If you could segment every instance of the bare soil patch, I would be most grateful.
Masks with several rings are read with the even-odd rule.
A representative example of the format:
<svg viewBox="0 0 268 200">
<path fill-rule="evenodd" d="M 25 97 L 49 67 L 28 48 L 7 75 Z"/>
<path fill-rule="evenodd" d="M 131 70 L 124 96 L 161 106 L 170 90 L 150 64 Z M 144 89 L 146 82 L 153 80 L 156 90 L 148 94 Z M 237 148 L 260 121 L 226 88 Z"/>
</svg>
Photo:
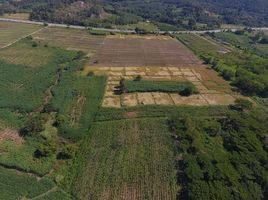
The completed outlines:
<svg viewBox="0 0 268 200">
<path fill-rule="evenodd" d="M 11 141 L 17 144 L 21 144 L 25 141 L 24 140 L 20 135 L 19 137 L 19 133 L 15 130 L 7 128 L 6 128 L 2 130 L 0 130 L 0 144 L 6 141 Z"/>
<path fill-rule="evenodd" d="M 173 66 L 182 67 L 199 66 L 203 63 L 189 50 L 177 40 L 169 37 L 155 37 L 151 36 L 147 37 L 141 37 L 125 36 L 123 37 L 113 36 L 111 37 L 106 37 L 103 43 L 100 48 L 90 61 L 89 66 L 98 66 L 121 67 L 139 67 L 143 66 L 152 67 L 158 66 L 167 67 Z"/>
</svg>

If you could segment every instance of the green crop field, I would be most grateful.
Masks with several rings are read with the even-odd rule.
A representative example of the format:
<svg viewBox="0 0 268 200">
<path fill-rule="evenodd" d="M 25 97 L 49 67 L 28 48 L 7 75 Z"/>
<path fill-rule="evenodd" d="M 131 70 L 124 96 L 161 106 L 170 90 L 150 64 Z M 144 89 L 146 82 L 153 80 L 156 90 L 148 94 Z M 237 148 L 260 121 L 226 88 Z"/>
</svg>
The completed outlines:
<svg viewBox="0 0 268 200">
<path fill-rule="evenodd" d="M 20 38 L 26 37 L 28 35 L 42 28 L 41 26 L 28 24 L 18 23 L 0 22 L 0 48 L 19 39 Z"/>
<path fill-rule="evenodd" d="M 83 142 L 80 148 L 79 153 L 74 162 L 67 180 L 70 181 L 69 189 L 72 193 L 77 195 L 81 199 L 140 199 L 175 199 L 177 190 L 175 173 L 174 168 L 174 163 L 173 150 L 171 136 L 166 125 L 165 119 L 157 119 L 125 120 L 95 123 L 90 130 L 90 135 Z"/>
<path fill-rule="evenodd" d="M 189 94 L 197 93 L 198 91 L 197 89 L 191 82 L 187 81 L 181 82 L 183 81 L 155 81 L 145 80 L 135 81 L 126 80 L 124 84 L 125 88 L 124 87 L 125 92 L 129 93 L 136 92 L 175 92 L 180 93 L 187 90 L 188 92 L 189 90 Z"/>
</svg>

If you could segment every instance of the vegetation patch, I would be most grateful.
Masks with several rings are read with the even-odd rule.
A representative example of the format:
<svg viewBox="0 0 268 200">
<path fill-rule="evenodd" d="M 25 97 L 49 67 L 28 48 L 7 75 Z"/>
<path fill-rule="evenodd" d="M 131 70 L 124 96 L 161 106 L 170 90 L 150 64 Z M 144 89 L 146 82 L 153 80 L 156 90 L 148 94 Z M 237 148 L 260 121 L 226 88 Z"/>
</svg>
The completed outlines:
<svg viewBox="0 0 268 200">
<path fill-rule="evenodd" d="M 55 187 L 55 185 L 53 181 L 47 178 L 42 178 L 44 179 L 39 180 L 35 177 L 27 174 L 25 173 L 18 173 L 14 170 L 10 170 L 0 167 L 0 187 L 1 199 L 10 200 L 25 198 L 33 198 L 38 196 L 46 192 L 54 187 Z"/>
<path fill-rule="evenodd" d="M 183 186 L 179 194 L 180 198 L 193 199 L 263 199 L 267 194 L 267 166 L 263 164 L 267 162 L 268 157 L 267 148 L 267 132 L 268 128 L 265 122 L 265 114 L 261 110 L 248 112 L 236 112 L 230 111 L 225 117 L 204 119 L 178 113 L 170 118 L 169 124 L 176 141 L 178 162 L 177 160 L 178 179 L 178 183 Z"/>
<path fill-rule="evenodd" d="M 191 82 L 187 81 L 181 82 L 183 81 L 161 81 L 141 80 L 137 81 L 133 80 L 134 81 L 129 80 L 125 80 L 124 83 L 123 88 L 124 86 L 123 91 L 128 93 L 137 92 L 164 92 L 179 93 L 183 95 L 188 96 L 192 94 L 198 93 L 198 91 L 196 87 Z"/>
<path fill-rule="evenodd" d="M 66 176 L 64 182 L 68 190 L 82 199 L 87 199 L 91 198 L 96 199 L 108 198 L 119 199 L 124 199 L 128 198 L 133 199 L 175 199 L 177 190 L 174 167 L 173 149 L 169 131 L 164 119 L 135 119 L 95 123 L 92 127 L 89 133 L 81 145 L 77 155 L 69 170 L 67 178 Z"/>
</svg>

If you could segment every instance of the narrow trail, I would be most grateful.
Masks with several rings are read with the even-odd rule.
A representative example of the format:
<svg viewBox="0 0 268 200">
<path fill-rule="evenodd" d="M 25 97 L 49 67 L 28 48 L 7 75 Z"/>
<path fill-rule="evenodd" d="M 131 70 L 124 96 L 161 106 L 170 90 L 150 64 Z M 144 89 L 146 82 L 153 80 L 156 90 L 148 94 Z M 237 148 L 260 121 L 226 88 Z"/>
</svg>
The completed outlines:
<svg viewBox="0 0 268 200">
<path fill-rule="evenodd" d="M 45 196 L 52 192 L 56 191 L 58 188 L 56 185 L 55 187 L 54 187 L 47 191 L 35 197 L 30 199 L 31 200 L 36 200 L 37 199 Z"/>
<path fill-rule="evenodd" d="M 7 44 L 2 47 L 0 47 L 0 50 L 8 47 L 25 38 L 29 36 L 39 32 L 46 28 L 47 27 L 43 27 L 29 34 L 23 36 Z"/>
<path fill-rule="evenodd" d="M 9 166 L 1 163 L 0 166 L 1 167 L 11 171 L 15 172 L 19 174 L 24 174 L 37 178 L 37 180 L 39 180 L 44 176 L 41 176 L 33 172 L 29 172 L 22 169 L 20 169 L 16 167 Z"/>
</svg>

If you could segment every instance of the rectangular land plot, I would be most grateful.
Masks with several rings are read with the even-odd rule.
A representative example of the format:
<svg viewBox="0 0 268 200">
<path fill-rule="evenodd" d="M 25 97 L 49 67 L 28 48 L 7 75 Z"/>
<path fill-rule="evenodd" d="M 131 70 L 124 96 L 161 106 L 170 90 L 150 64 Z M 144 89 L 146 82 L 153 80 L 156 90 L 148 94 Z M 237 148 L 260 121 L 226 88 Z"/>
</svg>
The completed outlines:
<svg viewBox="0 0 268 200">
<path fill-rule="evenodd" d="M 154 200 L 159 199 L 171 200 L 176 199 L 177 186 L 176 185 L 176 176 L 174 162 L 173 145 L 171 140 L 169 131 L 164 119 L 139 119 L 123 120 L 103 122 L 98 122 L 92 126 L 90 139 L 82 145 L 83 150 L 78 156 L 87 158 L 80 161 L 81 167 L 77 168 L 77 174 L 73 174 L 75 178 L 73 185 L 72 190 L 78 193 L 78 197 L 82 199 L 97 199 L 106 200 L 110 199 L 123 200 L 129 199 L 130 200 Z"/>
<path fill-rule="evenodd" d="M 96 51 L 103 42 L 104 38 L 104 36 L 98 36 L 90 35 L 88 31 L 86 30 L 81 30 L 66 28 L 49 27 L 33 35 L 34 39 L 48 43 L 48 45 L 56 46 L 64 48 L 68 50 L 83 51 L 88 54 L 93 53 Z"/>
<path fill-rule="evenodd" d="M 21 38 L 25 37 L 30 34 L 42 28 L 42 27 L 38 25 L 26 24 L 21 23 L 5 22 L 0 22 L 0 49 L 4 47 L 9 44 L 14 42 Z"/>
<path fill-rule="evenodd" d="M 179 67 L 191 67 L 198 66 L 202 64 L 200 60 L 189 50 L 185 46 L 175 39 L 169 37 L 159 36 L 136 37 L 130 36 L 124 36 L 124 37 L 116 35 L 117 36 L 110 36 L 106 37 L 100 49 L 91 60 L 90 66 L 123 67 L 154 67 L 152 66 L 170 67 L 174 66 Z"/>
</svg>

